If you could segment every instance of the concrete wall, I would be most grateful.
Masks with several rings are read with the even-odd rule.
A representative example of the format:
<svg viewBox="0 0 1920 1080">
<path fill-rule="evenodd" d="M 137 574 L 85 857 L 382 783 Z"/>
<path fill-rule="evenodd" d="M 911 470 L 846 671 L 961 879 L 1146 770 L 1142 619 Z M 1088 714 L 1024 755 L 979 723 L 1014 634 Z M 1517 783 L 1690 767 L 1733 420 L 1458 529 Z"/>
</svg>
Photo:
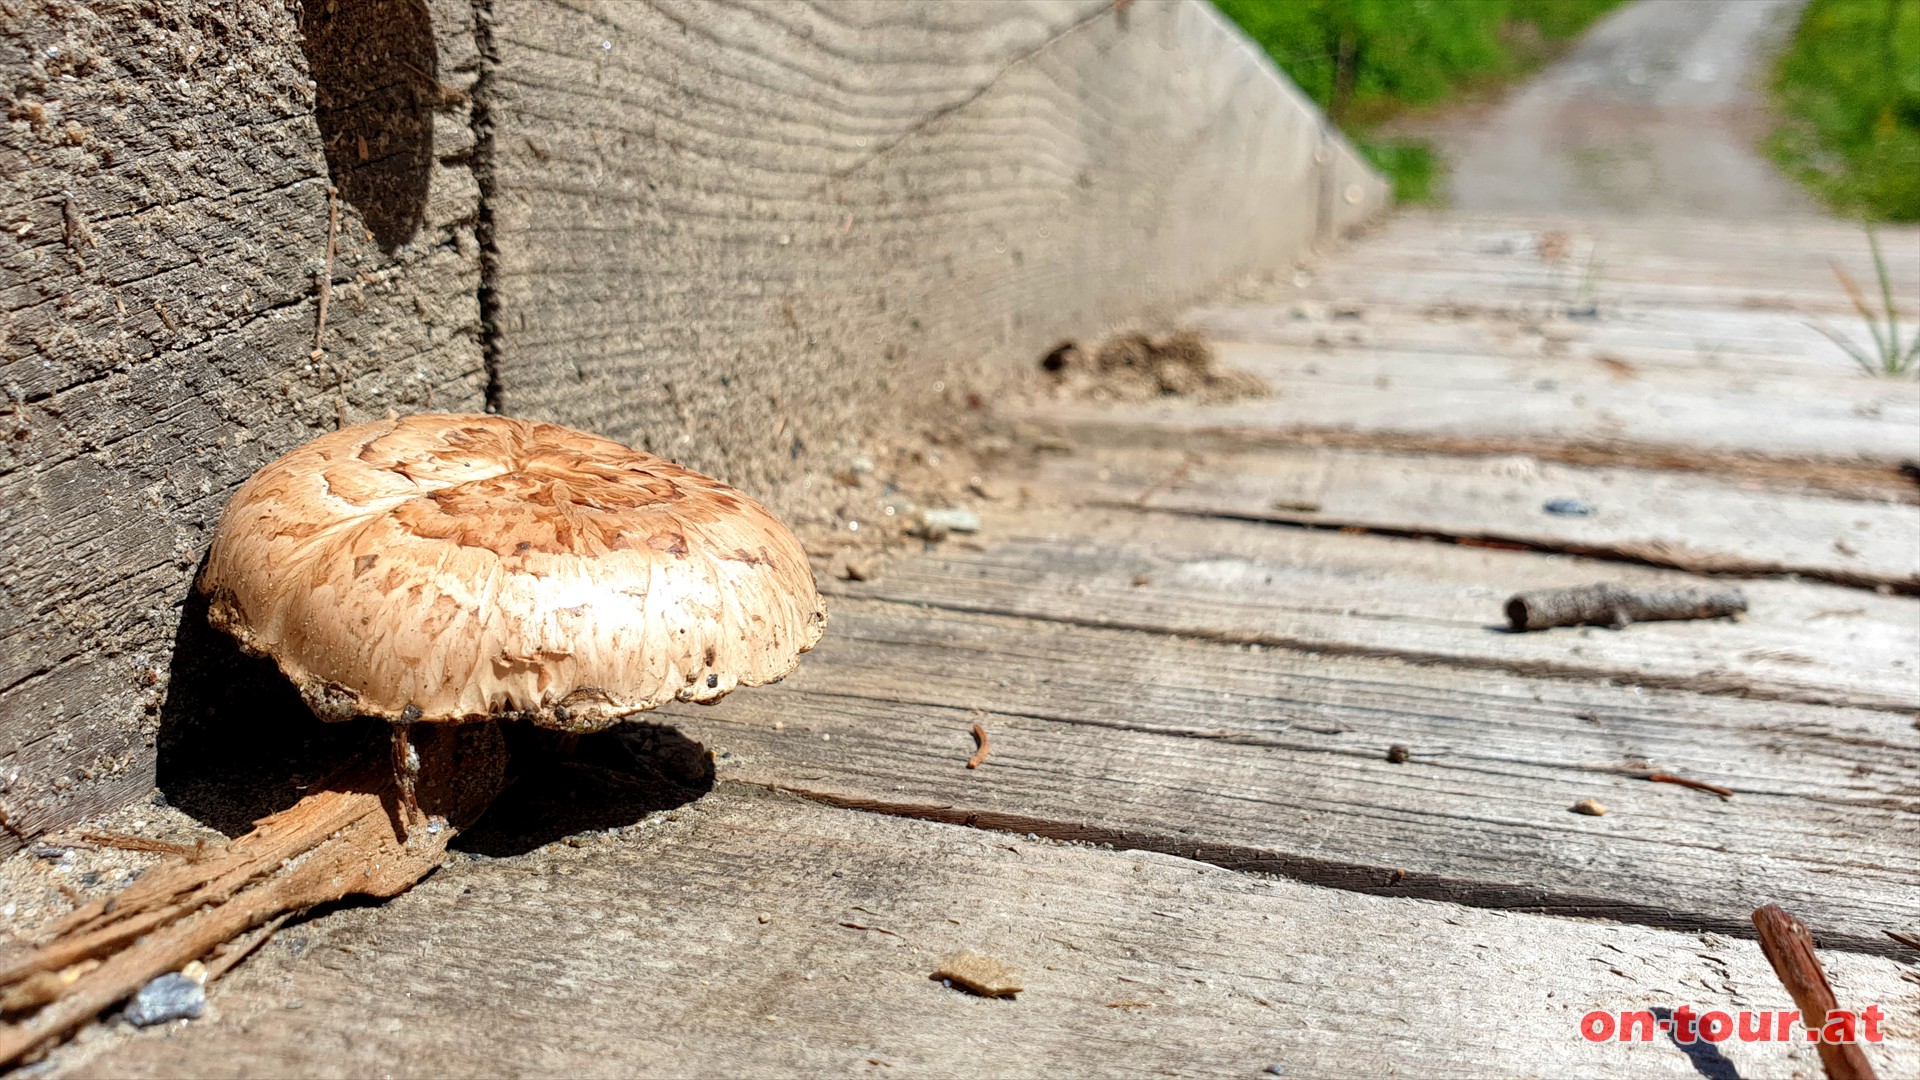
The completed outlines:
<svg viewBox="0 0 1920 1080">
<path fill-rule="evenodd" d="M 1198 0 L 596 5 L 579 9 L 524 0 L 329 0 L 300 9 L 254 0 L 219 5 L 0 1 L 0 722 L 0 847 L 147 793 L 165 716 L 201 707 L 181 689 L 189 582 L 226 497 L 260 463 L 322 431 L 396 410 L 500 408 L 592 428 L 716 472 L 783 505 L 795 480 L 832 465 L 908 413 L 932 407 L 937 381 L 990 385 L 1062 336 L 1161 312 L 1242 271 L 1286 264 L 1309 243 L 1379 207 L 1385 190 L 1251 46 Z M 325 278 L 331 205 L 339 209 L 330 285 Z M 327 328 L 313 357 L 322 292 Z"/>
</svg>

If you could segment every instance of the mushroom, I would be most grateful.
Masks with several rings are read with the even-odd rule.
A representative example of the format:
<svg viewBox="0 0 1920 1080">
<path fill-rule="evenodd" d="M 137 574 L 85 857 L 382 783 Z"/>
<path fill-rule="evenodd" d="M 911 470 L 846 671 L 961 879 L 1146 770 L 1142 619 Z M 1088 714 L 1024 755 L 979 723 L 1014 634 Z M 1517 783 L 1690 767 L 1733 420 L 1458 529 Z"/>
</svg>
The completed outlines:
<svg viewBox="0 0 1920 1080">
<path fill-rule="evenodd" d="M 761 505 L 717 480 L 600 437 L 551 424 L 485 415 L 417 415 L 350 427 L 313 440 L 265 466 L 240 488 L 221 519 L 197 587 L 209 597 L 209 620 L 251 654 L 270 656 L 323 721 L 375 715 L 392 723 L 395 769 L 406 822 L 420 817 L 414 793 L 420 763 L 409 734 L 412 725 L 517 720 L 578 735 L 674 700 L 713 703 L 736 688 L 781 680 L 819 639 L 826 617 L 804 550 L 792 533 Z"/>
</svg>

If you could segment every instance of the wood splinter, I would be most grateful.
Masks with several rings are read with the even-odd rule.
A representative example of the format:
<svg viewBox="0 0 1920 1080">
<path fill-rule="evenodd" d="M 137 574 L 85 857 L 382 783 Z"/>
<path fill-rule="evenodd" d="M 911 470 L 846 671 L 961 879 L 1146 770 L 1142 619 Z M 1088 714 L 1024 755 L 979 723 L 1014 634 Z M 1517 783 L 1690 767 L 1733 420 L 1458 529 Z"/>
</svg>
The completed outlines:
<svg viewBox="0 0 1920 1080">
<path fill-rule="evenodd" d="M 1606 583 L 1579 587 L 1518 593 L 1507 601 L 1505 611 L 1511 630 L 1517 632 L 1578 625 L 1601 625 L 1619 629 L 1636 622 L 1721 618 L 1747 612 L 1747 601 L 1739 589 L 1634 589 Z"/>
<path fill-rule="evenodd" d="M 976 724 L 972 726 L 972 733 L 977 745 L 976 753 L 966 762 L 967 769 L 977 769 L 983 764 L 990 751 L 990 741 L 986 731 L 982 725 Z"/>
<path fill-rule="evenodd" d="M 0 1069 L 12 1065 L 130 996 L 152 979 L 206 957 L 211 978 L 237 963 L 289 915 L 350 896 L 390 897 L 402 893 L 441 864 L 448 841 L 481 813 L 505 785 L 505 747 L 497 724 L 443 725 L 413 737 L 424 767 L 417 794 L 433 825 L 408 832 L 402 828 L 403 801 L 388 761 L 371 757 L 223 848 L 175 855 L 112 898 L 82 904 L 21 951 L 0 958 Z"/>
<path fill-rule="evenodd" d="M 1733 790 L 1723 786 L 1669 773 L 1653 772 L 1645 774 L 1643 778 L 1651 782 L 1666 783 L 1711 793 L 1725 799 L 1730 799 L 1736 794 Z"/>
<path fill-rule="evenodd" d="M 1754 910 L 1752 917 L 1763 952 L 1800 1012 L 1803 1025 L 1809 1032 L 1825 1030 L 1829 1012 L 1838 1008 L 1838 1003 L 1815 952 L 1812 937 L 1806 925 L 1773 903 Z M 1829 1080 L 1876 1080 L 1874 1071 L 1858 1042 L 1828 1042 L 1823 1039 L 1816 1046 Z"/>
</svg>

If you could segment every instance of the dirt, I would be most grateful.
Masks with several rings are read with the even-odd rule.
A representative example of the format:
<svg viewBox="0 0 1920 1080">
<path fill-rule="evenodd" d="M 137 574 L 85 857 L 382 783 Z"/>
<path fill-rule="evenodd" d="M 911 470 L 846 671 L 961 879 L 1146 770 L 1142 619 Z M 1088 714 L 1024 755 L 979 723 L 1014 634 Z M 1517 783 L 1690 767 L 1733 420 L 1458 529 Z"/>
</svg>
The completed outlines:
<svg viewBox="0 0 1920 1080">
<path fill-rule="evenodd" d="M 1393 134 L 1432 140 L 1449 164 L 1448 195 L 1453 209 L 1474 212 L 1670 213 L 1722 217 L 1802 216 L 1820 213 L 1812 199 L 1777 172 L 1758 147 L 1772 125 L 1764 88 L 1772 58 L 1790 34 L 1804 0 L 1638 0 L 1596 23 L 1575 49 L 1497 104 L 1396 124 Z"/>
<path fill-rule="evenodd" d="M 1113 335 L 1096 346 L 1084 347 L 1072 341 L 1062 342 L 1042 358 L 1041 366 L 1047 377 L 1047 392 L 1053 397 L 1105 402 L 1140 401 L 1163 397 L 1178 397 L 1209 404 L 1269 395 L 1272 388 L 1253 374 L 1217 367 L 1213 351 L 1199 332 L 1180 330 L 1158 336 L 1138 331 Z"/>
</svg>

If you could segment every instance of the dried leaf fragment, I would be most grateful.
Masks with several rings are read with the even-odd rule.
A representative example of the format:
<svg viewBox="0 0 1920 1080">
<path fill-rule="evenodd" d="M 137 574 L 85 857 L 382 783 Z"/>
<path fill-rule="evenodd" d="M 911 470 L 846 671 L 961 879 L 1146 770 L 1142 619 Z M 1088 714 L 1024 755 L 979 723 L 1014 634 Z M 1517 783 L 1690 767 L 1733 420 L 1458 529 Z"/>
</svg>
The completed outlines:
<svg viewBox="0 0 1920 1080">
<path fill-rule="evenodd" d="M 1002 961 L 967 951 L 960 951 L 942 960 L 931 977 L 983 997 L 1012 997 L 1025 989 L 1022 979 L 1016 971 Z"/>
</svg>

